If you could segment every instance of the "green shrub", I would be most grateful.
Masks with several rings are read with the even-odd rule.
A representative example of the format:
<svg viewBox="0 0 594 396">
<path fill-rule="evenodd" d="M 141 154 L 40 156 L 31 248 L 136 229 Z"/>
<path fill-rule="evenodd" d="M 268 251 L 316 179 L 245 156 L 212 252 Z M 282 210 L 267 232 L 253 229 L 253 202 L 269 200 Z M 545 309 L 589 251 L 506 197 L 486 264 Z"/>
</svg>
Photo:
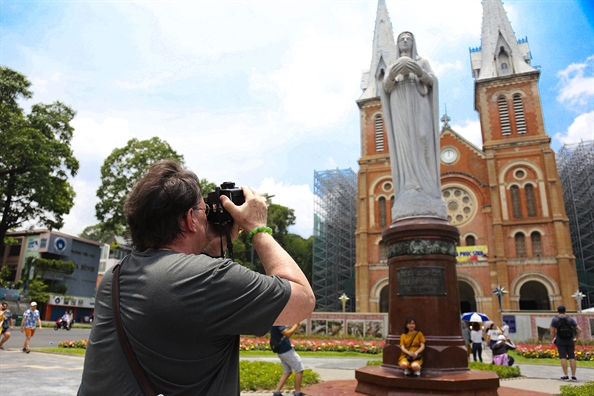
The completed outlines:
<svg viewBox="0 0 594 396">
<path fill-rule="evenodd" d="M 477 362 L 469 362 L 469 367 L 474 370 L 491 371 L 496 373 L 499 378 L 512 378 L 521 376 L 520 368 L 517 366 L 514 367 L 502 366 L 494 364 L 485 363 Z"/>
<path fill-rule="evenodd" d="M 383 360 L 375 359 L 377 360 L 371 360 L 367 361 L 367 366 L 379 366 L 383 364 Z"/>
<path fill-rule="evenodd" d="M 560 392 L 561 390 L 560 396 L 587 396 L 594 395 L 594 382 L 590 382 L 583 385 L 564 385 L 560 387 Z"/>
<path fill-rule="evenodd" d="M 265 389 L 275 389 L 283 372 L 282 364 L 278 363 L 259 361 L 252 361 L 242 360 L 240 363 L 240 391 L 250 391 Z M 318 374 L 314 372 L 310 369 L 306 369 L 303 373 L 302 384 L 303 387 L 321 382 Z M 294 374 L 287 380 L 286 387 L 294 387 Z"/>
</svg>

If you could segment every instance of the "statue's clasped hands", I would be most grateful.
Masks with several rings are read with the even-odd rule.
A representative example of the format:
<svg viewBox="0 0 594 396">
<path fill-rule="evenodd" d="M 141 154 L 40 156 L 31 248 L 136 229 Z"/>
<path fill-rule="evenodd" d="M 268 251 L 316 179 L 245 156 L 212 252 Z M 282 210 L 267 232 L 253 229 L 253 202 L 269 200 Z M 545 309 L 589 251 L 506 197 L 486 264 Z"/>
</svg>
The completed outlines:
<svg viewBox="0 0 594 396">
<path fill-rule="evenodd" d="M 415 61 L 409 57 L 403 56 L 396 61 L 392 66 L 390 70 L 389 77 L 392 80 L 398 81 L 402 81 L 405 75 L 411 73 L 415 74 L 419 78 L 423 76 L 423 71 L 419 64 Z"/>
</svg>

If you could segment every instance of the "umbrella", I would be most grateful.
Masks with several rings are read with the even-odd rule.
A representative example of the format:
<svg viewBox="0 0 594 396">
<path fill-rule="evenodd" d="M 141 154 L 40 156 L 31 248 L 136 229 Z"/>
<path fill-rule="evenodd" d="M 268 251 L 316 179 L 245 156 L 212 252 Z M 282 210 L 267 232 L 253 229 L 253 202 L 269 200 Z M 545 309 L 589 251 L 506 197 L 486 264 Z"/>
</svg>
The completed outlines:
<svg viewBox="0 0 594 396">
<path fill-rule="evenodd" d="M 461 317 L 463 321 L 472 322 L 482 322 L 489 321 L 489 319 L 487 315 L 480 313 L 474 312 L 470 312 L 468 313 L 464 313 Z"/>
</svg>

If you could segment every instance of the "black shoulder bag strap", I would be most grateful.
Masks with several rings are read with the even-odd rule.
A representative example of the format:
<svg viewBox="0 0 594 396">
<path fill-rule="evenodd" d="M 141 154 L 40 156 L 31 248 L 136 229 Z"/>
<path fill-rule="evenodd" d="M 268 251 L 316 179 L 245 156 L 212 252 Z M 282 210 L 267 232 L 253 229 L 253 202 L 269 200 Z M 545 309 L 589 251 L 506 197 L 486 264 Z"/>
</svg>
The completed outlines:
<svg viewBox="0 0 594 396">
<path fill-rule="evenodd" d="M 112 270 L 113 275 L 112 284 L 112 298 L 114 318 L 120 343 L 130 366 L 136 378 L 139 385 L 147 396 L 156 396 L 156 395 L 144 372 L 140 366 L 127 337 L 124 331 L 121 320 L 119 290 L 119 270 L 122 265 L 130 256 L 126 256 Z"/>
<path fill-rule="evenodd" d="M 418 331 L 417 331 L 414 336 L 409 345 L 408 347 L 409 351 L 415 339 L 418 334 Z"/>
</svg>

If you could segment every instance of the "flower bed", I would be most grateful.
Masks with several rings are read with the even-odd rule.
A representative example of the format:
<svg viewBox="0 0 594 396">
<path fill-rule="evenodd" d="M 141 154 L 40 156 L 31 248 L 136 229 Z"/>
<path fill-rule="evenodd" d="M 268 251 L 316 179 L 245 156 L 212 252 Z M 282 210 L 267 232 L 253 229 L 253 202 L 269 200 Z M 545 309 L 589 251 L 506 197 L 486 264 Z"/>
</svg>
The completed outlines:
<svg viewBox="0 0 594 396">
<path fill-rule="evenodd" d="M 60 348 L 77 348 L 86 349 L 88 344 L 88 340 L 84 340 L 70 341 L 67 340 L 60 342 L 58 346 Z"/>
<path fill-rule="evenodd" d="M 516 352 L 521 356 L 527 358 L 549 358 L 558 359 L 559 355 L 556 347 L 551 344 L 538 344 L 534 345 L 530 344 L 517 344 Z M 575 349 L 576 361 L 594 361 L 594 346 L 590 345 L 576 345 Z"/>
<path fill-rule="evenodd" d="M 356 340 L 324 339 L 297 339 L 291 339 L 291 344 L 296 351 L 303 351 L 322 352 L 326 351 L 333 352 L 355 352 L 373 354 L 382 354 L 385 341 L 365 340 Z M 259 350 L 262 351 L 271 351 L 269 343 L 269 338 L 259 337 L 241 337 L 240 342 L 240 350 L 245 351 Z"/>
</svg>

